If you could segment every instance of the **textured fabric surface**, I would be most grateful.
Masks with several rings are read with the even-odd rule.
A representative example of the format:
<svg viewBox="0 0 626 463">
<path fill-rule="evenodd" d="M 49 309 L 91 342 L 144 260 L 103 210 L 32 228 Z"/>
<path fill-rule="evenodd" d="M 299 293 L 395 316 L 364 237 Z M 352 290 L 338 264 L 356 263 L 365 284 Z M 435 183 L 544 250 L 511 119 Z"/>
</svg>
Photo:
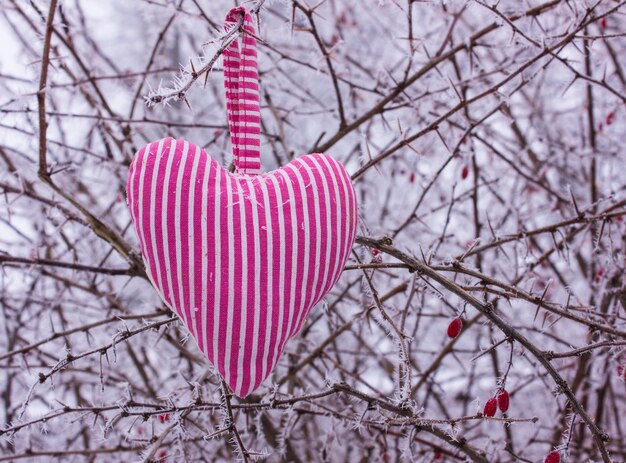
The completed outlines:
<svg viewBox="0 0 626 463">
<path fill-rule="evenodd" d="M 350 177 L 341 163 L 324 154 L 305 155 L 270 173 L 260 175 L 258 87 L 255 44 L 247 34 L 242 37 L 244 58 L 239 59 L 239 46 L 236 41 L 231 44 L 225 57 L 225 88 L 236 172 L 231 174 L 202 149 L 187 141 L 166 138 L 145 146 L 135 156 L 130 168 L 127 186 L 128 203 L 149 278 L 167 305 L 180 316 L 200 348 L 236 395 L 244 397 L 256 389 L 275 367 L 289 339 L 299 332 L 309 312 L 328 292 L 340 276 L 355 239 L 357 223 L 356 195 Z M 253 31 L 250 15 L 241 7 L 229 12 L 226 25 L 245 15 L 245 30 Z"/>
<path fill-rule="evenodd" d="M 258 387 L 276 365 L 288 339 L 298 332 L 310 310 L 330 289 L 339 277 L 355 239 L 357 216 L 356 197 L 349 176 L 341 164 L 328 155 L 316 154 L 303 156 L 280 169 L 264 175 L 230 174 L 204 151 L 186 141 L 168 138 L 146 146 L 137 154 L 130 168 L 127 190 L 129 206 L 149 276 L 165 302 L 181 317 L 202 350 L 237 396 L 245 396 Z"/>
</svg>

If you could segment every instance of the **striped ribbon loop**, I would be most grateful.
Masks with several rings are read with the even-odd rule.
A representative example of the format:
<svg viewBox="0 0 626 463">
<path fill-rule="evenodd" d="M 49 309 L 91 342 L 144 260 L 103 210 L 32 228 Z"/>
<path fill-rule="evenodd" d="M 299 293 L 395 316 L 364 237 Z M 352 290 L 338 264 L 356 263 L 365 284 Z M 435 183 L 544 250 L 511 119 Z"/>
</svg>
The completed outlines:
<svg viewBox="0 0 626 463">
<path fill-rule="evenodd" d="M 238 24 L 243 16 L 243 27 L 244 31 L 238 39 L 233 41 L 224 52 L 224 80 L 229 127 L 233 149 L 234 161 L 236 172 L 246 174 L 260 174 L 261 170 L 260 153 L 260 119 L 258 70 L 255 31 L 252 17 L 245 7 L 241 6 L 230 10 L 225 21 L 225 29 L 229 31 Z"/>
</svg>

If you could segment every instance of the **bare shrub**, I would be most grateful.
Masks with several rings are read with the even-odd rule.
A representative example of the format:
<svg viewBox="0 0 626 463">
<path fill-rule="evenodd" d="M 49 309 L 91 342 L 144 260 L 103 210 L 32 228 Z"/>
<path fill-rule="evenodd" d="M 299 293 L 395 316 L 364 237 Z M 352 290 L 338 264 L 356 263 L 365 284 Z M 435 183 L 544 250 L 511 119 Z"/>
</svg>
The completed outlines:
<svg viewBox="0 0 626 463">
<path fill-rule="evenodd" d="M 260 389 L 243 401 L 231 397 L 175 315 L 165 308 L 146 277 L 125 200 L 126 173 L 134 152 L 146 143 L 169 135 L 194 141 L 227 166 L 231 160 L 219 54 L 223 35 L 222 20 L 233 2 L 200 0 L 31 1 L 0 0 L 2 49 L 0 68 L 0 308 L 0 461 L 222 461 L 263 458 L 272 461 L 411 461 L 538 462 L 555 450 L 564 462 L 626 461 L 626 352 L 625 221 L 626 209 L 626 103 L 624 1 L 549 1 L 283 0 L 248 4 L 258 12 L 264 170 L 269 171 L 309 152 L 326 152 L 343 162 L 353 176 L 360 203 L 360 233 L 350 261 L 339 282 L 289 345 L 278 367 Z"/>
</svg>

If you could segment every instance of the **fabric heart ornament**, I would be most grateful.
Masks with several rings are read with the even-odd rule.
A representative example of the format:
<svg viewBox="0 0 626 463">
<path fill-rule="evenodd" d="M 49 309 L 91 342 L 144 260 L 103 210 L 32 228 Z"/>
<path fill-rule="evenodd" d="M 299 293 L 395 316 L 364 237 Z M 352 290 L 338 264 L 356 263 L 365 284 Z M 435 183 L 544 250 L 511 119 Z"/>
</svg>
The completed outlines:
<svg viewBox="0 0 626 463">
<path fill-rule="evenodd" d="M 350 177 L 341 163 L 324 154 L 305 155 L 272 172 L 260 174 L 260 121 L 256 43 L 251 15 L 241 6 L 230 11 L 226 19 L 227 29 L 243 24 L 242 35 L 228 46 L 223 56 L 228 120 L 233 148 L 235 172 L 231 174 L 201 148 L 187 141 L 167 138 L 149 144 L 137 152 L 130 167 L 127 188 L 128 203 L 149 278 L 163 300 L 182 320 L 202 351 L 237 396 L 244 397 L 259 387 L 277 364 L 288 340 L 298 333 L 311 309 L 328 293 L 340 276 L 355 240 L 357 221 L 356 195 Z"/>
</svg>

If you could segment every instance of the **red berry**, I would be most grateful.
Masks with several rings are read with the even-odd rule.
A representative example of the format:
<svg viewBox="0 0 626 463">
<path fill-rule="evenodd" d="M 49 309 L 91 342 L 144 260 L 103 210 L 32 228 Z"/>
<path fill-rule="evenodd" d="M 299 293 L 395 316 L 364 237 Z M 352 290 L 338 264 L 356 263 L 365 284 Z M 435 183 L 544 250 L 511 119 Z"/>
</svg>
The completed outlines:
<svg viewBox="0 0 626 463">
<path fill-rule="evenodd" d="M 607 19 L 608 18 L 604 17 L 600 20 L 600 26 L 602 29 L 606 29 L 607 27 Z"/>
<path fill-rule="evenodd" d="M 539 190 L 539 188 L 538 188 L 532 184 L 529 184 L 524 187 L 526 191 L 530 194 L 533 194 L 538 192 Z"/>
<path fill-rule="evenodd" d="M 410 183 L 414 183 L 415 179 L 415 172 L 411 172 L 409 176 L 409 179 Z"/>
<path fill-rule="evenodd" d="M 166 423 L 164 422 L 169 421 L 169 415 L 166 413 L 161 413 L 163 414 L 159 414 L 159 421 L 162 423 Z"/>
<path fill-rule="evenodd" d="M 447 332 L 448 337 L 452 338 L 452 339 L 456 338 L 459 334 L 462 328 L 462 319 L 457 317 L 451 321 L 448 327 Z"/>
<path fill-rule="evenodd" d="M 461 175 L 461 177 L 463 180 L 467 178 L 469 174 L 469 169 L 467 165 L 465 165 L 462 170 Z"/>
<path fill-rule="evenodd" d="M 443 459 L 442 458 L 442 453 L 440 452 L 436 452 L 434 455 L 434 459 L 437 460 Z"/>
<path fill-rule="evenodd" d="M 612 124 L 614 122 L 615 116 L 615 112 L 611 112 L 607 114 L 605 121 L 607 126 Z"/>
<path fill-rule="evenodd" d="M 595 283 L 598 284 L 601 282 L 602 278 L 606 272 L 606 270 L 604 267 L 600 267 L 597 272 L 594 278 Z"/>
<path fill-rule="evenodd" d="M 484 416 L 491 417 L 495 416 L 498 406 L 497 398 L 493 397 L 486 402 L 484 407 L 483 414 Z"/>
<path fill-rule="evenodd" d="M 497 400 L 499 410 L 504 413 L 509 409 L 510 398 L 509 394 L 506 390 L 502 389 L 504 390 L 499 391 L 497 395 Z"/>
<path fill-rule="evenodd" d="M 546 457 L 544 461 L 544 463 L 560 463 L 560 455 L 558 451 L 551 451 Z"/>
</svg>

